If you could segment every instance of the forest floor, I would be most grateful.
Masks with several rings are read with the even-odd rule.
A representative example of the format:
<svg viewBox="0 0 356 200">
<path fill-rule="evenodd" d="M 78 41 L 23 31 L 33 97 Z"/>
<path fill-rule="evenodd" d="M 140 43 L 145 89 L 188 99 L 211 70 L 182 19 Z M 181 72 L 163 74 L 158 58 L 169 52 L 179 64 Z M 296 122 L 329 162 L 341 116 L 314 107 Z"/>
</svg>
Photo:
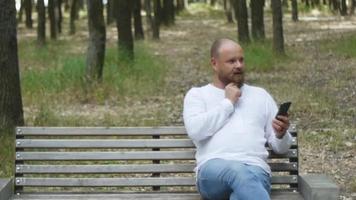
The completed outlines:
<svg viewBox="0 0 356 200">
<path fill-rule="evenodd" d="M 300 21 L 296 23 L 292 22 L 289 15 L 285 15 L 284 24 L 287 57 L 267 59 L 269 66 L 265 69 L 259 69 L 256 63 L 249 71 L 249 63 L 253 63 L 257 57 L 249 57 L 248 52 L 254 52 L 252 46 L 246 54 L 247 82 L 267 89 L 274 97 L 278 103 L 288 100 L 293 102 L 290 113 L 291 120 L 297 124 L 300 149 L 300 173 L 324 173 L 330 175 L 338 184 L 341 188 L 340 199 L 349 199 L 356 198 L 356 178 L 355 174 L 356 162 L 356 86 L 356 18 L 345 18 L 329 16 L 315 16 L 310 14 L 300 15 Z M 236 24 L 228 24 L 222 14 L 209 15 L 203 11 L 198 13 L 186 12 L 176 18 L 175 26 L 162 27 L 160 41 L 147 39 L 139 45 L 145 46 L 154 57 L 160 60 L 164 60 L 166 71 L 164 75 L 165 84 L 154 95 L 134 97 L 126 96 L 118 98 L 113 94 L 107 94 L 102 102 L 76 100 L 76 95 L 65 94 L 72 97 L 60 98 L 49 105 L 43 110 L 43 105 L 36 104 L 36 97 L 24 95 L 24 110 L 27 125 L 79 125 L 98 126 L 102 125 L 129 126 L 152 125 L 182 125 L 182 104 L 185 93 L 193 86 L 201 86 L 211 81 L 211 71 L 208 57 L 210 45 L 214 39 L 222 37 L 236 38 Z M 76 43 L 75 51 L 85 54 L 87 36 L 86 23 L 83 19 L 83 23 L 78 23 L 78 33 L 74 36 L 62 36 L 60 40 Z M 19 30 L 19 44 L 36 39 L 35 30 L 26 30 L 20 23 Z M 107 47 L 115 47 L 117 40 L 116 25 L 110 25 L 107 29 Z M 267 13 L 265 22 L 267 38 L 271 38 L 271 16 Z M 22 72 L 30 67 L 27 61 L 23 61 L 20 53 L 20 65 Z M 36 68 L 35 63 L 30 63 L 34 70 L 44 70 Z M 270 46 L 270 42 L 256 44 L 265 45 Z M 48 121 L 48 117 L 53 119 L 61 122 Z M 43 121 L 38 123 L 40 117 Z"/>
</svg>

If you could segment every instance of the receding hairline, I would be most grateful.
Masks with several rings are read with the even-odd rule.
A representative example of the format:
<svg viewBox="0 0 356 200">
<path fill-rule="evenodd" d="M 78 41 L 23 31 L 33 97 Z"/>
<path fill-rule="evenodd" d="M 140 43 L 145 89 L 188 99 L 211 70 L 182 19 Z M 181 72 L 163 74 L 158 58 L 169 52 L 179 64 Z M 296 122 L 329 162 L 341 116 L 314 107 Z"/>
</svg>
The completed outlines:
<svg viewBox="0 0 356 200">
<path fill-rule="evenodd" d="M 241 48 L 240 44 L 233 40 L 228 38 L 218 38 L 220 39 L 216 39 L 213 43 L 210 50 L 210 54 L 211 58 L 217 58 L 219 55 L 219 51 L 221 47 L 222 46 L 229 43 L 234 44 L 238 46 L 242 49 L 242 46 Z"/>
</svg>

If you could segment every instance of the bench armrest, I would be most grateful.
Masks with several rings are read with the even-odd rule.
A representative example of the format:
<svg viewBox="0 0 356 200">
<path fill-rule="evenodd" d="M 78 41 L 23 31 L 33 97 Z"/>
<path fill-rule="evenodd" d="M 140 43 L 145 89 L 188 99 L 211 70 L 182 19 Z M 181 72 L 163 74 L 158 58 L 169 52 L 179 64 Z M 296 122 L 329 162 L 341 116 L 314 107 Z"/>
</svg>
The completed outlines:
<svg viewBox="0 0 356 200">
<path fill-rule="evenodd" d="M 13 179 L 0 179 L 0 199 L 3 200 L 8 200 L 12 197 L 13 193 Z"/>
<path fill-rule="evenodd" d="M 302 194 L 305 200 L 337 200 L 339 195 L 339 188 L 330 178 L 323 174 L 308 174 L 306 175 L 300 175 L 299 178 L 299 190 Z"/>
</svg>

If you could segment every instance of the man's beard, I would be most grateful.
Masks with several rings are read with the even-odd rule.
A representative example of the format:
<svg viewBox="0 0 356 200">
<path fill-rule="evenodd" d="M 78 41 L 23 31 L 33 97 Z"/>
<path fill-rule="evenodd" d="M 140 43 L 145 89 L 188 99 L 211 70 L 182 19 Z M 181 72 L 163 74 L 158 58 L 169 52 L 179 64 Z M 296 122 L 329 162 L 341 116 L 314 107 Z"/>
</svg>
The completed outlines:
<svg viewBox="0 0 356 200">
<path fill-rule="evenodd" d="M 234 75 L 228 74 L 231 76 L 228 76 L 221 74 L 218 75 L 219 80 L 226 86 L 228 84 L 232 82 L 236 84 L 240 89 L 244 83 L 245 77 L 244 72 L 241 72 L 241 74 L 232 74 Z"/>
</svg>

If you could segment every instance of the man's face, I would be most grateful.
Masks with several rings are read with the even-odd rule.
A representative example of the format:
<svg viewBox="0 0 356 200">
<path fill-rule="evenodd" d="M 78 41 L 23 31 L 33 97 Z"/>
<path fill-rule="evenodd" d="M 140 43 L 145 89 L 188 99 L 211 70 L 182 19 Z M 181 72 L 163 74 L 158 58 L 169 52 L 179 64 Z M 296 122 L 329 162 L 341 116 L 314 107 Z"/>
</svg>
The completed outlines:
<svg viewBox="0 0 356 200">
<path fill-rule="evenodd" d="M 226 85 L 232 82 L 236 84 L 239 88 L 243 85 L 244 81 L 244 57 L 242 48 L 237 44 L 235 43 L 230 42 L 222 45 L 219 50 L 218 56 L 215 58 L 213 57 L 211 61 L 212 62 L 215 73 L 223 84 Z"/>
</svg>

